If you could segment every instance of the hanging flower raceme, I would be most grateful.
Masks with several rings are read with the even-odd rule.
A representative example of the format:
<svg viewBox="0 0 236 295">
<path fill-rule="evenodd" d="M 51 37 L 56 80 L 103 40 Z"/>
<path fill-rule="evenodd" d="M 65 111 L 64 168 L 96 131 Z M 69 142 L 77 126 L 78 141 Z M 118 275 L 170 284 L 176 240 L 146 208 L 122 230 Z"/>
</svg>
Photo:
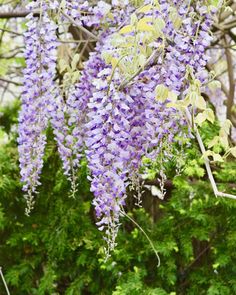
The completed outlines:
<svg viewBox="0 0 236 295">
<path fill-rule="evenodd" d="M 32 10 L 41 7 L 41 13 L 39 18 L 34 17 L 32 12 L 28 16 L 28 29 L 25 34 L 25 48 L 26 67 L 24 70 L 23 90 L 21 98 L 22 102 L 22 108 L 19 117 L 19 136 L 18 140 L 19 146 L 19 157 L 22 180 L 24 184 L 23 190 L 27 193 L 27 206 L 26 213 L 28 214 L 32 208 L 33 204 L 33 196 L 36 192 L 36 188 L 40 183 L 39 178 L 43 165 L 43 155 L 46 142 L 46 137 L 45 133 L 48 122 L 48 107 L 50 104 L 50 96 L 54 84 L 53 80 L 55 76 L 56 58 L 56 44 L 55 25 L 49 18 L 47 12 L 47 6 L 43 4 L 40 6 L 39 0 L 28 7 Z"/>
<path fill-rule="evenodd" d="M 158 77 L 152 69 L 145 71 L 137 77 L 138 82 L 122 90 L 118 90 L 121 81 L 118 73 L 112 74 L 111 68 L 107 67 L 104 70 L 100 71 L 93 83 L 93 94 L 88 103 L 88 121 L 86 125 L 86 154 L 90 171 L 91 189 L 94 194 L 94 202 L 96 213 L 99 220 L 98 225 L 101 230 L 105 229 L 105 238 L 108 244 L 107 255 L 115 247 L 115 239 L 119 225 L 119 218 L 122 212 L 126 197 L 127 185 L 135 185 L 138 190 L 141 177 L 139 171 L 142 164 L 142 157 L 146 155 L 154 160 L 157 155 L 164 138 L 172 144 L 176 133 L 180 132 L 180 115 L 173 108 L 165 108 L 164 104 L 157 101 L 155 97 L 155 89 Z M 137 203 L 139 206 L 141 202 L 138 197 Z M 169 119 L 170 115 L 172 119 L 170 123 Z"/>
<path fill-rule="evenodd" d="M 106 228 L 106 237 L 108 245 L 108 251 L 112 250 L 115 245 L 115 238 L 119 224 L 120 207 L 125 204 L 128 170 L 128 165 L 131 155 L 130 147 L 129 143 L 131 139 L 129 118 L 130 105 L 133 101 L 130 97 L 116 90 L 113 83 L 109 83 L 109 78 L 111 74 L 111 69 L 107 68 L 99 72 L 93 83 L 95 90 L 88 104 L 89 108 L 86 138 L 86 154 L 88 161 L 88 166 L 91 172 L 91 189 L 95 196 L 94 203 L 97 217 L 101 219 L 98 223 L 100 229 Z"/>
<path fill-rule="evenodd" d="M 205 51 L 211 40 L 209 29 L 212 23 L 212 15 L 206 6 L 202 5 L 205 1 L 198 1 L 195 6 L 189 5 L 189 1 L 150 1 L 146 0 L 140 9 L 129 4 L 129 1 L 113 1 L 109 4 L 103 1 L 91 4 L 87 1 L 76 1 L 70 0 L 60 4 L 56 1 L 50 3 L 50 8 L 59 12 L 63 11 L 61 21 L 72 20 L 83 31 L 84 35 L 95 35 L 100 37 L 84 65 L 79 82 L 73 83 L 63 94 L 55 81 L 56 61 L 56 26 L 49 17 L 47 3 L 36 1 L 29 9 L 40 9 L 40 17 L 29 15 L 28 29 L 25 34 L 26 50 L 26 68 L 24 72 L 24 84 L 22 96 L 22 108 L 19 121 L 19 148 L 21 173 L 24 189 L 29 194 L 27 214 L 33 206 L 33 194 L 35 194 L 43 164 L 43 154 L 46 141 L 45 131 L 50 121 L 56 139 L 65 174 L 72 181 L 72 191 L 76 190 L 76 176 L 81 158 L 84 154 L 88 161 L 89 177 L 99 229 L 104 231 L 108 247 L 106 251 L 107 257 L 114 248 L 128 187 L 136 187 L 140 192 L 140 170 L 144 156 L 154 160 L 161 154 L 165 157 L 171 157 L 168 151 L 164 150 L 166 146 L 170 147 L 176 141 L 175 136 L 181 134 L 186 123 L 181 114 L 173 105 L 189 89 L 192 79 L 197 79 L 204 84 L 209 78 L 204 68 L 208 59 Z M 142 203 L 138 192 L 137 205 Z M 119 34 L 119 28 L 126 24 Z M 165 173 L 160 170 L 160 176 Z M 131 25 L 128 24 L 131 16 Z"/>
<path fill-rule="evenodd" d="M 104 67 L 104 63 L 99 56 L 95 53 L 91 53 L 89 58 L 87 62 L 85 62 L 84 67 L 82 74 L 80 78 L 80 82 L 75 84 L 71 86 L 69 92 L 66 102 L 66 109 L 65 109 L 68 119 L 68 133 L 67 137 L 71 139 L 71 154 L 68 159 L 67 162 L 71 159 L 71 164 L 76 171 L 79 166 L 80 160 L 83 154 L 84 144 L 84 138 L 86 131 L 85 126 L 87 119 L 87 104 L 89 99 L 92 95 L 94 88 L 92 82 L 99 72 Z M 64 168 L 67 176 L 72 172 L 70 167 L 66 164 Z"/>
<path fill-rule="evenodd" d="M 192 73 L 204 83 L 208 77 L 203 70 L 207 60 L 205 50 L 212 38 L 205 31 L 211 24 L 204 8 L 201 8 L 200 19 L 195 20 L 190 17 L 193 9 L 188 7 L 187 2 L 176 1 L 179 20 L 184 13 L 188 16 L 186 21 L 179 26 L 170 19 L 172 4 L 160 0 L 160 4 L 154 12 L 157 17 L 162 17 L 165 24 L 163 31 L 169 44 L 158 58 L 156 63 L 148 65 L 148 68 L 136 76 L 131 85 L 119 88 L 122 83 L 122 69 L 111 68 L 107 67 L 99 73 L 93 84 L 96 88 L 88 104 L 89 108 L 86 136 L 86 153 L 91 174 L 91 189 L 95 196 L 94 203 L 97 216 L 99 220 L 98 225 L 101 230 L 105 229 L 108 251 L 113 249 L 115 245 L 115 238 L 119 224 L 119 217 L 122 212 L 122 207 L 125 203 L 127 186 L 139 178 L 139 169 L 142 164 L 142 157 L 146 156 L 154 160 L 162 150 L 164 142 L 170 145 L 175 141 L 175 135 L 180 133 L 186 123 L 180 112 L 166 105 L 186 90 L 189 86 L 187 79 L 188 66 L 191 66 Z M 120 48 L 122 53 L 117 55 L 117 48 L 110 43 L 102 48 L 104 55 L 114 53 L 113 57 L 121 61 L 124 54 L 124 47 Z M 163 45 L 163 40 L 158 37 L 153 46 L 157 49 Z M 127 55 L 123 60 L 132 61 L 136 57 Z M 131 41 L 134 33 L 130 32 Z M 164 155 L 171 156 L 164 151 Z M 153 16 L 153 10 L 149 14 Z M 163 171 L 159 172 L 163 176 Z"/>
<path fill-rule="evenodd" d="M 68 152 L 67 157 L 62 158 L 64 170 L 69 179 L 74 178 L 78 169 L 85 145 L 85 134 L 87 133 L 86 124 L 89 120 L 87 115 L 88 111 L 88 104 L 90 99 L 93 95 L 93 93 L 96 89 L 92 82 L 96 79 L 99 72 L 107 66 L 101 56 L 102 50 L 108 46 L 110 46 L 109 41 L 110 35 L 116 30 L 116 26 L 126 18 L 128 17 L 127 12 L 135 10 L 132 6 L 128 7 L 123 7 L 119 6 L 120 9 L 112 10 L 113 18 L 108 19 L 110 25 L 109 28 L 98 27 L 97 25 L 101 23 L 101 21 L 110 10 L 111 6 L 100 0 L 94 7 L 89 7 L 87 2 L 85 2 L 79 6 L 80 11 L 89 11 L 88 16 L 82 17 L 81 20 L 88 26 L 94 25 L 100 32 L 100 38 L 96 45 L 94 51 L 90 53 L 88 60 L 84 63 L 83 68 L 79 82 L 70 86 L 66 100 L 65 114 L 68 119 L 67 124 L 68 127 L 66 133 L 70 142 L 70 146 L 67 145 Z"/>
<path fill-rule="evenodd" d="M 41 1 L 37 1 L 28 5 L 28 9 L 33 11 L 28 16 L 28 29 L 25 34 L 25 41 L 26 47 L 25 54 L 27 67 L 24 71 L 24 85 L 22 95 L 22 108 L 19 118 L 19 149 L 21 174 L 24 185 L 23 189 L 27 192 L 28 198 L 28 207 L 33 207 L 29 204 L 33 202 L 33 196 L 36 192 L 36 188 L 40 184 L 39 178 L 43 164 L 43 155 L 46 142 L 46 137 L 45 132 L 49 122 L 51 123 L 62 161 L 64 170 L 71 181 L 79 165 L 84 143 L 83 139 L 87 102 L 92 92 L 92 81 L 102 68 L 99 64 L 105 64 L 98 53 L 101 49 L 101 46 L 104 42 L 105 36 L 109 35 L 109 28 L 101 37 L 101 41 L 97 46 L 97 52 L 92 54 L 85 66 L 82 75 L 80 83 L 71 86 L 68 97 L 65 104 L 57 84 L 53 81 L 55 77 L 56 65 L 56 50 L 57 46 L 56 33 L 56 27 L 53 21 L 49 18 L 48 11 L 57 11 L 64 8 L 66 13 L 81 25 L 81 20 L 88 25 L 94 25 L 95 17 L 97 25 L 101 21 L 110 10 L 110 6 L 102 1 L 98 2 L 97 6 L 88 7 L 86 2 L 67 1 L 62 8 L 56 0 L 49 3 Z M 117 21 L 123 19 L 124 15 L 120 9 L 114 12 Z M 40 16 L 36 18 L 33 14 L 34 10 L 40 10 Z M 90 14 L 79 19 L 82 12 L 86 14 L 86 9 Z M 112 30 L 118 24 L 113 20 Z"/>
</svg>

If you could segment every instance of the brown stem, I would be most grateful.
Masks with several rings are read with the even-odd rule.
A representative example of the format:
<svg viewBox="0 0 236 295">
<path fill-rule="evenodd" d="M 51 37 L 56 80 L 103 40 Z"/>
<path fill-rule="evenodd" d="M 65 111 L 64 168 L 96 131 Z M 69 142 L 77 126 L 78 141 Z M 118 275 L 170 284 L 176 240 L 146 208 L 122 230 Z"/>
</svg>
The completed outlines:
<svg viewBox="0 0 236 295">
<path fill-rule="evenodd" d="M 17 82 L 16 82 L 12 80 L 4 78 L 2 78 L 1 76 L 0 81 L 2 81 L 6 83 L 15 84 L 13 85 L 20 86 L 24 84 Z"/>
<path fill-rule="evenodd" d="M 221 80 L 218 74 L 215 79 L 219 81 L 221 84 L 221 88 L 226 97 L 228 98 L 229 94 L 228 90 L 225 85 Z M 214 70 L 211 65 L 208 64 L 206 67 L 208 70 L 209 71 L 214 71 Z"/>
<path fill-rule="evenodd" d="M 23 18 L 27 16 L 32 11 L 24 10 L 20 10 L 18 11 L 12 11 L 4 12 L 0 12 L 0 18 L 8 19 L 11 18 Z M 35 16 L 39 16 L 39 11 L 35 11 L 34 14 Z"/>
<path fill-rule="evenodd" d="M 232 114 L 232 108 L 234 103 L 235 87 L 234 75 L 233 62 L 232 55 L 230 49 L 226 48 L 225 51 L 226 58 L 227 62 L 228 73 L 229 83 L 229 93 L 227 97 L 227 119 L 231 120 Z M 224 40 L 226 47 L 228 44 L 228 42 L 226 37 L 225 36 Z"/>
</svg>

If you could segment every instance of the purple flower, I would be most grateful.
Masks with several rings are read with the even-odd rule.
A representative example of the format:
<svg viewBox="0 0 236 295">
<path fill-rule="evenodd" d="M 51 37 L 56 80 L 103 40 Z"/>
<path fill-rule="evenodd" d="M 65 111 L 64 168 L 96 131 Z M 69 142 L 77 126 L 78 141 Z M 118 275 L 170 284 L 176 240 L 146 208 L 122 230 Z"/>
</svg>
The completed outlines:
<svg viewBox="0 0 236 295">
<path fill-rule="evenodd" d="M 22 94 L 21 98 L 22 102 L 22 107 L 19 116 L 19 135 L 18 139 L 19 147 L 19 157 L 21 173 L 21 179 L 24 184 L 23 189 L 28 194 L 26 214 L 28 214 L 32 208 L 33 202 L 33 196 L 36 192 L 36 188 L 40 183 L 39 178 L 43 165 L 43 157 L 46 140 L 45 131 L 48 125 L 49 115 L 48 107 L 52 99 L 51 94 L 54 84 L 53 80 L 55 75 L 56 63 L 56 44 L 55 25 L 49 18 L 47 12 L 47 6 L 43 4 L 41 18 L 35 18 L 32 13 L 28 17 L 28 29 L 25 33 L 25 49 L 26 67 L 23 72 L 24 76 Z M 29 6 L 29 9 L 35 9 L 39 3 L 35 2 Z"/>
</svg>

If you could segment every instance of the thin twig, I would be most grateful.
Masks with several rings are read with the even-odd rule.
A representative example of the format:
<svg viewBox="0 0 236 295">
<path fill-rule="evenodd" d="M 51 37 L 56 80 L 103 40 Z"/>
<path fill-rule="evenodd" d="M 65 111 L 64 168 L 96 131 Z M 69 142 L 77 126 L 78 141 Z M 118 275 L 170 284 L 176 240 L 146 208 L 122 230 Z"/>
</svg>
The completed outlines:
<svg viewBox="0 0 236 295">
<path fill-rule="evenodd" d="M 133 80 L 145 69 L 149 66 L 151 62 L 155 59 L 160 51 L 160 48 L 159 48 L 155 50 L 147 60 L 143 67 L 141 67 L 129 78 L 124 80 L 121 84 L 119 88 L 121 91 L 124 88 Z"/>
<path fill-rule="evenodd" d="M 232 10 L 230 11 L 231 10 L 223 12 L 220 18 L 220 20 L 221 22 L 228 18 L 230 16 L 235 13 L 236 9 L 236 3 L 233 3 L 233 5 L 231 7 Z"/>
<path fill-rule="evenodd" d="M 58 39 L 57 42 L 62 43 L 66 43 L 64 44 L 71 43 L 85 43 L 92 42 L 96 42 L 96 40 L 90 40 L 92 39 L 85 40 L 87 39 L 75 40 L 64 40 Z"/>
<path fill-rule="evenodd" d="M 219 75 L 214 78 L 219 81 L 221 84 L 221 88 L 226 97 L 228 98 L 229 94 L 229 92 L 225 85 L 221 80 L 219 76 Z M 206 68 L 207 68 L 209 72 L 214 71 L 214 69 L 210 66 L 212 65 L 207 64 Z"/>
<path fill-rule="evenodd" d="M 234 102 L 235 88 L 234 75 L 233 60 L 232 55 L 229 49 L 225 49 L 225 53 L 227 62 L 228 73 L 229 85 L 229 94 L 227 98 L 227 117 L 230 121 L 231 119 L 232 109 Z M 224 39 L 225 45 L 228 45 L 226 36 Z"/>
<path fill-rule="evenodd" d="M 31 11 L 25 10 L 21 10 L 23 11 L 16 11 L 4 12 L 0 12 L 0 19 L 3 18 L 7 19 L 8 18 L 26 17 L 27 15 L 31 13 Z M 77 27 L 82 31 L 92 38 L 97 41 L 100 39 L 84 27 L 78 24 L 75 20 L 65 13 L 66 12 L 61 11 L 61 14 L 70 21 L 73 25 Z M 33 10 L 33 15 L 35 16 L 39 16 L 39 12 L 40 11 L 36 10 L 34 12 Z"/>
<path fill-rule="evenodd" d="M 13 84 L 17 86 L 22 86 L 23 84 L 19 82 L 16 82 L 12 80 L 4 78 L 1 77 L 0 80 L 1 81 L 8 83 Z"/>
<path fill-rule="evenodd" d="M 82 31 L 92 38 L 97 41 L 100 39 L 91 32 L 84 27 L 78 24 L 75 20 L 65 13 L 66 12 L 61 11 L 61 14 L 71 22 L 69 23 L 71 23 L 75 26 L 77 27 Z"/>
<path fill-rule="evenodd" d="M 155 247 L 153 243 L 147 234 L 137 222 L 127 214 L 126 213 L 122 207 L 121 214 L 122 214 L 135 224 L 137 226 L 147 239 L 151 246 L 157 258 L 158 262 L 157 267 L 160 267 L 160 258 L 158 252 Z"/>
<path fill-rule="evenodd" d="M 19 36 L 22 36 L 22 34 L 17 32 L 12 31 L 8 29 L 2 28 L 0 28 L 0 31 L 5 32 Z"/>
<path fill-rule="evenodd" d="M 186 116 L 188 120 L 188 124 L 191 126 L 194 126 L 194 130 L 201 152 L 202 153 L 204 157 L 204 161 L 208 176 L 209 179 L 214 193 L 216 197 L 224 197 L 234 199 L 236 200 L 236 196 L 234 195 L 221 192 L 219 192 L 210 166 L 210 162 L 209 159 L 206 155 L 206 150 L 199 132 L 195 123 L 193 122 L 192 121 L 191 115 L 188 109 L 186 109 Z"/>
<path fill-rule="evenodd" d="M 10 295 L 10 293 L 6 282 L 2 271 L 2 267 L 0 267 L 0 274 L 5 287 L 7 294 L 8 295 Z"/>
<path fill-rule="evenodd" d="M 11 18 L 21 18 L 25 17 L 32 12 L 32 11 L 26 10 L 20 10 L 16 11 L 12 11 L 4 12 L 0 12 L 0 18 L 8 19 Z M 37 10 L 33 11 L 33 12 L 34 16 L 39 16 L 39 12 L 40 11 Z"/>
</svg>

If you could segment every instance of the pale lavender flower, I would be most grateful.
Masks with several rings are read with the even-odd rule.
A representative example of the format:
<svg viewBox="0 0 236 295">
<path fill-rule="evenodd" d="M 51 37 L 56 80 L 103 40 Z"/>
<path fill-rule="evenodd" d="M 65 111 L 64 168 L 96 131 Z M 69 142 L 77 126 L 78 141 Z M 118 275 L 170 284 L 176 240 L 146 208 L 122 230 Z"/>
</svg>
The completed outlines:
<svg viewBox="0 0 236 295">
<path fill-rule="evenodd" d="M 49 115 L 47 107 L 48 107 L 55 73 L 56 63 L 56 44 L 55 25 L 49 18 L 47 14 L 47 5 L 42 5 L 42 14 L 40 18 L 35 18 L 32 13 L 27 17 L 28 21 L 27 25 L 28 29 L 25 33 L 25 51 L 26 67 L 23 71 L 24 77 L 23 84 L 24 84 L 21 98 L 22 102 L 22 107 L 19 116 L 19 135 L 18 139 L 19 149 L 19 157 L 21 173 L 21 179 L 24 184 L 23 189 L 28 195 L 27 201 L 28 205 L 26 212 L 27 214 L 32 209 L 33 201 L 33 196 L 36 192 L 36 188 L 40 183 L 39 178 L 43 165 L 43 157 L 46 140 L 45 130 L 47 129 Z M 40 3 L 36 2 L 29 5 L 29 9 L 35 9 Z"/>
</svg>

